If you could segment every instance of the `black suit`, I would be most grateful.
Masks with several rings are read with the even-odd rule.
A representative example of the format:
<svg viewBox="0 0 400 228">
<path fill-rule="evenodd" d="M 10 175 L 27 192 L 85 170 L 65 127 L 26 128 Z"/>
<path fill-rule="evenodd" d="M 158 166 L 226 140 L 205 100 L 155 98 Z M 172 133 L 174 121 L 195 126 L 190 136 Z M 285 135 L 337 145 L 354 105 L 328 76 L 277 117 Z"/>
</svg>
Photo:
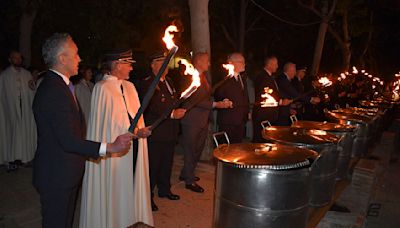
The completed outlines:
<svg viewBox="0 0 400 228">
<path fill-rule="evenodd" d="M 279 112 L 279 107 L 261 107 L 258 105 L 255 105 L 253 109 L 253 142 L 264 142 L 265 140 L 263 139 L 261 134 L 262 128 L 260 123 L 265 120 L 268 120 L 272 125 L 276 125 L 278 120 Z M 257 75 L 254 81 L 255 96 L 255 100 L 256 104 L 259 104 L 262 100 L 261 96 L 264 92 L 264 87 L 268 87 L 273 90 L 271 95 L 277 102 L 281 99 L 277 85 L 274 79 L 267 71 L 263 70 L 260 74 Z"/>
<path fill-rule="evenodd" d="M 83 115 L 67 85 L 61 77 L 50 70 L 45 76 L 36 93 L 33 104 L 33 110 L 38 132 L 38 145 L 33 164 L 33 183 L 39 193 L 42 206 L 43 223 L 43 227 L 72 227 L 73 215 L 77 190 L 81 183 L 85 168 L 85 161 L 87 157 L 98 158 L 100 143 L 88 141 L 84 140 L 85 135 L 85 127 Z"/>
<path fill-rule="evenodd" d="M 182 144 L 184 152 L 184 164 L 180 176 L 185 179 L 186 184 L 192 184 L 195 178 L 194 171 L 200 158 L 202 151 L 204 147 L 206 138 L 208 134 L 208 130 L 209 116 L 212 109 L 211 90 L 205 74 L 204 73 L 200 75 L 201 82 L 201 86 L 182 104 L 182 108 L 188 109 L 181 121 L 182 133 Z"/>
<path fill-rule="evenodd" d="M 288 78 L 286 74 L 283 73 L 277 77 L 276 82 L 277 82 L 280 94 L 283 99 L 294 99 L 302 95 L 299 93 Z M 278 124 L 280 125 L 289 126 L 290 124 L 290 108 L 294 107 L 290 105 L 286 106 L 280 106 L 279 111 L 279 115 Z M 301 97 L 301 101 L 305 102 L 309 102 L 311 98 L 309 96 Z"/>
<path fill-rule="evenodd" d="M 159 195 L 166 195 L 170 193 L 170 181 L 173 162 L 174 149 L 177 142 L 179 129 L 179 120 L 171 119 L 169 113 L 167 118 L 156 127 L 156 128 L 152 130 L 152 135 L 147 138 L 149 149 L 149 156 L 150 176 L 151 192 L 153 193 L 154 188 L 157 184 Z M 174 102 L 178 100 L 178 95 L 175 90 L 171 81 L 167 79 L 168 87 L 165 81 L 164 82 L 160 81 L 156 89 L 144 114 L 146 126 L 149 126 L 155 122 L 165 111 L 171 107 Z M 139 90 L 143 92 L 149 87 L 155 76 L 153 74 L 149 77 L 145 78 L 141 84 L 143 87 Z"/>
<path fill-rule="evenodd" d="M 249 105 L 249 100 L 247 88 L 246 77 L 237 75 L 241 77 L 236 80 L 235 77 L 231 77 L 222 82 L 222 84 L 215 90 L 214 97 L 216 101 L 220 101 L 226 98 L 233 102 L 233 108 L 223 109 L 218 109 L 217 120 L 218 125 L 220 131 L 225 131 L 228 135 L 231 143 L 241 143 L 245 135 L 245 125 L 248 119 Z"/>
</svg>

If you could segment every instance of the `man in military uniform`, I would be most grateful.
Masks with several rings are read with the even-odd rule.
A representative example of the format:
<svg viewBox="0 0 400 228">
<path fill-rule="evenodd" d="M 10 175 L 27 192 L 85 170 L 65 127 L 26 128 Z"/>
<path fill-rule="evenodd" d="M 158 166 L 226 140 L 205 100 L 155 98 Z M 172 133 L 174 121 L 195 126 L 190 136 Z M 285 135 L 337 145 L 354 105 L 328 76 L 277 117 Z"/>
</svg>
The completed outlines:
<svg viewBox="0 0 400 228">
<path fill-rule="evenodd" d="M 158 208 L 153 199 L 154 195 L 153 191 L 156 185 L 158 189 L 158 196 L 167 198 L 170 200 L 178 200 L 181 198 L 177 195 L 172 193 L 170 189 L 171 187 L 170 181 L 173 162 L 174 149 L 178 139 L 179 121 L 185 114 L 186 110 L 181 108 L 175 108 L 169 115 L 167 119 L 166 119 L 152 131 L 152 135 L 148 139 L 149 164 L 150 168 L 150 182 L 152 198 L 152 210 L 157 212 Z M 167 68 L 163 73 L 144 115 L 146 126 L 149 126 L 162 116 L 166 110 L 170 108 L 179 97 L 170 79 L 165 76 L 169 73 Z M 159 71 L 165 58 L 164 52 L 158 52 L 153 54 L 149 57 L 151 70 L 150 75 L 142 80 L 139 91 L 142 97 Z"/>
</svg>

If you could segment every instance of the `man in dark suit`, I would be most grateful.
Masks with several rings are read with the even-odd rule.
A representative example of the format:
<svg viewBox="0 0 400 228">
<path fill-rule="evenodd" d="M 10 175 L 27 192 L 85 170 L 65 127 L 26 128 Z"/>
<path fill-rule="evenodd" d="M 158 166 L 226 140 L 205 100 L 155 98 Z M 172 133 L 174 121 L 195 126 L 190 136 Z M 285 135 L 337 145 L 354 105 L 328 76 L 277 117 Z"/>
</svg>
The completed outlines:
<svg viewBox="0 0 400 228">
<path fill-rule="evenodd" d="M 42 48 L 43 58 L 49 69 L 37 91 L 33 104 L 33 110 L 37 126 L 38 136 L 38 145 L 33 164 L 33 183 L 40 195 L 40 200 L 42 208 L 43 227 L 72 227 L 73 217 L 77 192 L 83 176 L 86 158 L 95 158 L 106 155 L 107 153 L 126 152 L 130 148 L 133 135 L 129 133 L 118 136 L 113 143 L 101 143 L 84 140 L 84 134 L 85 130 L 83 114 L 75 96 L 73 87 L 69 80 L 72 75 L 77 75 L 79 59 L 78 49 L 71 37 L 67 34 L 60 34 L 56 33 L 46 40 Z"/>
<path fill-rule="evenodd" d="M 225 131 L 229 137 L 230 143 L 241 143 L 245 135 L 245 125 L 248 119 L 249 111 L 249 99 L 246 80 L 246 76 L 242 73 L 245 71 L 245 60 L 242 54 L 238 53 L 232 53 L 228 58 L 228 63 L 234 65 L 234 75 L 228 75 L 215 90 L 214 95 L 215 100 L 219 101 L 225 99 L 229 99 L 233 104 L 232 108 L 218 110 L 217 120 L 219 131 Z"/>
<path fill-rule="evenodd" d="M 200 193 L 204 192 L 204 189 L 195 182 L 200 179 L 193 174 L 199 160 L 204 147 L 206 138 L 208 134 L 208 127 L 210 111 L 214 108 L 226 108 L 230 107 L 231 103 L 229 100 L 214 102 L 211 99 L 211 89 L 206 76 L 209 66 L 209 57 L 207 53 L 201 52 L 195 54 L 192 61 L 195 68 L 199 73 L 201 84 L 195 92 L 182 104 L 182 108 L 187 110 L 181 121 L 182 135 L 182 143 L 184 154 L 184 165 L 181 171 L 179 179 L 185 181 L 185 187 L 192 191 Z"/>
<path fill-rule="evenodd" d="M 181 108 L 176 108 L 169 113 L 167 118 L 154 129 L 152 131 L 152 135 L 147 139 L 149 156 L 150 176 L 150 182 L 152 201 L 152 210 L 157 212 L 158 208 L 153 199 L 154 194 L 153 192 L 156 185 L 158 189 L 158 196 L 167 198 L 170 200 L 178 200 L 180 199 L 179 195 L 173 194 L 171 191 L 171 186 L 170 181 L 173 162 L 174 150 L 178 139 L 179 127 L 179 121 L 185 114 L 186 110 Z M 165 76 L 169 73 L 167 67 L 162 75 L 156 89 L 144 114 L 146 126 L 150 126 L 167 111 L 179 98 L 171 80 Z M 141 83 L 140 93 L 144 93 L 150 85 L 154 78 L 158 73 L 165 58 L 164 52 L 157 52 L 149 56 L 151 71 L 150 76 L 143 79 Z"/>
<path fill-rule="evenodd" d="M 314 104 L 319 103 L 320 99 L 317 97 L 304 96 L 296 90 L 296 88 L 291 84 L 291 80 L 295 77 L 296 73 L 296 64 L 289 62 L 284 65 L 283 70 L 283 74 L 279 75 L 276 81 L 282 98 L 288 99 L 292 100 L 296 98 L 301 100 L 303 102 L 308 102 Z M 287 106 L 280 106 L 279 111 L 278 125 L 287 126 L 291 125 L 289 117 L 296 114 L 295 108 L 292 104 Z"/>
<path fill-rule="evenodd" d="M 260 95 L 264 93 L 264 88 L 269 87 L 267 88 L 272 89 L 272 93 L 270 94 L 279 104 L 284 106 L 288 105 L 292 102 L 287 99 L 281 99 L 277 84 L 272 76 L 272 74 L 276 72 L 278 68 L 278 59 L 274 56 L 268 56 L 265 60 L 264 64 L 264 68 L 262 72 L 258 75 L 256 77 L 254 81 L 255 93 L 255 98 L 256 104 L 253 109 L 253 117 L 252 115 L 253 123 L 253 142 L 266 142 L 262 137 L 261 130 L 262 132 L 261 122 L 267 120 L 273 125 L 277 125 L 279 114 L 279 107 L 262 107 L 258 104 L 263 100 Z"/>
</svg>

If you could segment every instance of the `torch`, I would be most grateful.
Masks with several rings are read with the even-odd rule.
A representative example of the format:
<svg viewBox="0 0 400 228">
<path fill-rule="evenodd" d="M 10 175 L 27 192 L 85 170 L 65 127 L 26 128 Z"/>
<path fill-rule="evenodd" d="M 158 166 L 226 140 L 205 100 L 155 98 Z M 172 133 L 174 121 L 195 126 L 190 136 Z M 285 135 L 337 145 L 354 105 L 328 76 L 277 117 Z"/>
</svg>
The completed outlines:
<svg viewBox="0 0 400 228">
<path fill-rule="evenodd" d="M 171 112 L 180 105 L 183 101 L 191 96 L 197 89 L 201 84 L 200 80 L 199 73 L 193 66 L 193 65 L 188 63 L 184 58 L 180 62 L 186 66 L 186 69 L 184 73 L 186 75 L 192 75 L 192 82 L 188 88 L 183 92 L 181 94 L 180 98 L 174 101 L 170 107 L 164 111 L 162 115 L 149 127 L 151 131 L 152 130 L 158 126 L 163 120 L 167 119 Z"/>
<path fill-rule="evenodd" d="M 153 95 L 157 85 L 161 77 L 173 56 L 175 55 L 178 50 L 178 47 L 174 44 L 173 39 L 174 35 L 170 33 L 174 32 L 178 32 L 178 30 L 176 26 L 171 25 L 165 30 L 165 34 L 163 38 L 163 42 L 164 41 L 169 52 L 162 65 L 158 73 L 155 77 L 148 89 L 144 97 L 140 107 L 134 118 L 131 123 L 131 124 L 128 131 L 133 132 L 135 127 L 136 127 L 140 117 L 143 113 L 147 107 L 151 98 Z"/>
</svg>

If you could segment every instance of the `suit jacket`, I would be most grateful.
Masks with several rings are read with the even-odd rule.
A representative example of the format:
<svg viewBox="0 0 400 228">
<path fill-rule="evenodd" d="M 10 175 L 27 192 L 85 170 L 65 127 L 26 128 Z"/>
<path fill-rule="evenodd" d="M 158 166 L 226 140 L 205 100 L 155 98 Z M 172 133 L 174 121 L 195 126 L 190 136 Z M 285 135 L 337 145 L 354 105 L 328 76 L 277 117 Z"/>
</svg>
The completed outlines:
<svg viewBox="0 0 400 228">
<path fill-rule="evenodd" d="M 261 94 L 265 93 L 264 92 L 264 87 L 268 87 L 274 91 L 270 94 L 278 103 L 281 98 L 277 85 L 274 79 L 267 71 L 263 70 L 260 74 L 257 75 L 254 81 L 255 97 L 255 102 L 258 103 L 262 101 Z M 263 107 L 263 108 L 258 105 L 256 105 L 253 109 L 253 119 L 258 120 L 267 120 L 271 122 L 271 124 L 275 124 L 278 119 L 279 111 L 279 107 Z"/>
<path fill-rule="evenodd" d="M 188 109 L 181 121 L 181 124 L 188 125 L 200 128 L 205 128 L 208 124 L 210 112 L 212 109 L 211 90 L 210 86 L 204 73 L 200 75 L 201 82 L 201 86 L 182 104 L 182 108 Z"/>
<path fill-rule="evenodd" d="M 215 90 L 214 97 L 216 101 L 220 101 L 226 98 L 233 102 L 233 108 L 223 109 L 218 109 L 217 120 L 217 124 L 232 125 L 236 125 L 245 124 L 248 118 L 249 106 L 249 97 L 248 95 L 246 77 L 241 75 L 243 84 L 243 89 L 238 78 L 237 82 L 234 76 L 227 79 Z"/>
<path fill-rule="evenodd" d="M 33 111 L 37 126 L 38 136 L 38 145 L 33 164 L 33 184 L 40 192 L 42 189 L 69 188 L 80 185 L 84 173 L 85 165 L 85 161 L 87 157 L 98 158 L 100 143 L 84 140 L 85 136 L 84 134 L 85 130 L 84 118 L 74 99 L 73 95 L 61 77 L 50 70 L 45 76 L 36 93 L 33 104 Z"/>
<path fill-rule="evenodd" d="M 169 78 L 165 78 L 168 84 L 172 90 L 172 95 L 167 87 L 165 83 L 160 81 L 144 113 L 144 118 L 147 127 L 152 124 L 160 117 L 164 114 L 165 110 L 169 109 L 178 99 L 178 95 L 176 91 L 173 86 L 173 84 Z M 153 128 L 152 134 L 148 139 L 149 142 L 154 141 L 176 141 L 178 137 L 179 127 L 179 120 L 171 119 L 169 113 L 167 118 L 161 122 L 154 130 Z M 141 86 L 140 91 L 144 93 L 150 85 L 154 78 L 154 73 L 140 82 Z M 140 97 L 144 97 L 143 93 Z"/>
</svg>

